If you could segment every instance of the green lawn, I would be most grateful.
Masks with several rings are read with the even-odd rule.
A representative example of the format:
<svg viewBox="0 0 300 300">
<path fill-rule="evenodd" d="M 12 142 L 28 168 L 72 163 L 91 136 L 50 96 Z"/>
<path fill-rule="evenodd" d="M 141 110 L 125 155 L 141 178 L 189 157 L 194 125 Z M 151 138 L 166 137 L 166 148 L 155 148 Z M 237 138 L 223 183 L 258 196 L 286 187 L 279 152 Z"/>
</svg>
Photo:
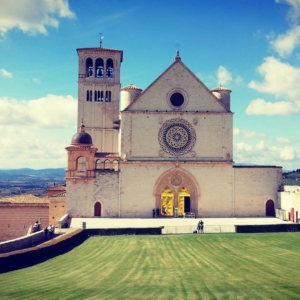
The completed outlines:
<svg viewBox="0 0 300 300">
<path fill-rule="evenodd" d="M 0 275 L 0 299 L 60 299 L 198 299 L 300 299 L 300 233 L 270 233 L 268 234 L 227 234 L 134 236 L 91 237 L 78 247 L 67 253 L 32 267 Z"/>
</svg>

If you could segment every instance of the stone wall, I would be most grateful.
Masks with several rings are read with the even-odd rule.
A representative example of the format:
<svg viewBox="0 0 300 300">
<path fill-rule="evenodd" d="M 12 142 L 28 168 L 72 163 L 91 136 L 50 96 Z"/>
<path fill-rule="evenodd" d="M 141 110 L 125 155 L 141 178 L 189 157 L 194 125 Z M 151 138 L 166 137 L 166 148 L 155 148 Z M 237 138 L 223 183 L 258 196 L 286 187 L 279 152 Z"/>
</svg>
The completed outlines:
<svg viewBox="0 0 300 300">
<path fill-rule="evenodd" d="M 4 253 L 13 251 L 25 248 L 34 244 L 44 241 L 45 237 L 44 231 L 42 229 L 41 231 L 25 236 L 15 239 L 4 242 L 0 242 L 0 253 Z"/>
<path fill-rule="evenodd" d="M 159 206 L 161 193 L 166 186 L 169 186 L 175 193 L 183 187 L 188 187 L 191 193 L 192 209 L 196 214 L 197 217 L 228 217 L 232 216 L 233 209 L 232 204 L 232 167 L 231 163 L 175 162 L 163 162 L 159 163 L 155 162 L 121 162 L 120 183 L 120 191 L 121 217 L 152 217 L 152 210 Z M 182 177 L 182 182 L 177 186 L 173 186 L 166 180 L 165 184 L 159 182 L 168 178 L 168 174 L 171 176 L 177 174 Z"/>
<path fill-rule="evenodd" d="M 56 227 L 58 226 L 58 222 L 60 218 L 64 216 L 66 213 L 66 197 L 52 197 L 54 198 L 49 198 L 49 222 Z"/>
<path fill-rule="evenodd" d="M 259 166 L 255 167 L 245 166 L 236 166 L 233 168 L 234 172 L 234 216 L 243 217 L 261 217 L 266 216 L 266 202 L 269 200 L 274 200 L 275 208 L 279 208 L 278 197 L 278 190 L 282 182 L 282 167 L 269 167 Z"/>
<path fill-rule="evenodd" d="M 291 209 L 294 208 L 294 212 L 295 216 L 294 215 L 294 220 L 296 220 L 296 214 L 298 211 L 298 218 L 300 218 L 300 186 L 284 186 L 284 191 L 280 193 L 280 197 L 279 206 L 282 210 L 285 210 L 289 213 L 291 213 Z"/>
<path fill-rule="evenodd" d="M 117 217 L 119 209 L 119 172 L 112 170 L 99 170 L 95 172 L 96 174 L 96 178 L 80 179 L 67 179 L 67 212 L 70 217 L 89 217 L 94 216 L 94 206 L 97 201 L 101 204 L 101 216 L 106 217 Z"/>
</svg>

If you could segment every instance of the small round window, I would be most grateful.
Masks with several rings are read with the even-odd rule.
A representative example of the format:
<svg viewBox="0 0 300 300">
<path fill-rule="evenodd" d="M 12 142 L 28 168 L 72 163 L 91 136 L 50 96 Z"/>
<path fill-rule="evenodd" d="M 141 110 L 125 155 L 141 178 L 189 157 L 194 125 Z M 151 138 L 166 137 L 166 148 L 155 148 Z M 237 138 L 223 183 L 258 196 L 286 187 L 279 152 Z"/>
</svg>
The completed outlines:
<svg viewBox="0 0 300 300">
<path fill-rule="evenodd" d="M 170 101 L 172 105 L 176 107 L 180 107 L 184 102 L 184 97 L 181 93 L 175 92 L 177 93 L 172 94 L 170 98 Z"/>
</svg>

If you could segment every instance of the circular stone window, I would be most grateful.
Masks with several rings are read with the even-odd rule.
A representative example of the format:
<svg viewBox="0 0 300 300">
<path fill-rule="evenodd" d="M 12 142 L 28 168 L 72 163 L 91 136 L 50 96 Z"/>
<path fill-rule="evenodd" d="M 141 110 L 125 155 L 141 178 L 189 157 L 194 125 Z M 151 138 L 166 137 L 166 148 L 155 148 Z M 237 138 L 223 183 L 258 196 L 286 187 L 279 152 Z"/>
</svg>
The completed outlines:
<svg viewBox="0 0 300 300">
<path fill-rule="evenodd" d="M 196 134 L 194 129 L 192 125 L 188 122 L 182 119 L 171 119 L 173 120 L 166 121 L 161 128 L 159 132 L 158 138 L 161 148 L 166 152 L 172 155 L 178 156 L 183 155 L 190 151 L 194 147 L 196 140 Z"/>
<path fill-rule="evenodd" d="M 181 106 L 184 102 L 184 97 L 181 93 L 175 92 L 177 93 L 172 94 L 170 98 L 170 101 L 173 106 L 177 107 Z"/>
</svg>

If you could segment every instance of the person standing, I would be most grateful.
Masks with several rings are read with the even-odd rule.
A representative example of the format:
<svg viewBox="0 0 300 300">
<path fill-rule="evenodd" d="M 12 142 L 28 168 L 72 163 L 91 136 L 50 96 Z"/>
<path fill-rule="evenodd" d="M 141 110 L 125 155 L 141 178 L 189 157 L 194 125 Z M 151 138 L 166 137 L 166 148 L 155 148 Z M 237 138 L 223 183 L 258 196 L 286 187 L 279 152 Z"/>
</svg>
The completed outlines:
<svg viewBox="0 0 300 300">
<path fill-rule="evenodd" d="M 167 208 L 165 206 L 163 211 L 164 213 L 164 217 L 166 217 L 167 212 Z"/>
<path fill-rule="evenodd" d="M 200 233 L 201 227 L 201 221 L 199 221 L 197 225 L 197 233 Z"/>
<path fill-rule="evenodd" d="M 48 234 L 49 230 L 46 226 L 44 229 L 45 240 L 49 239 L 48 238 Z"/>
<path fill-rule="evenodd" d="M 155 218 L 155 209 L 152 210 L 153 218 Z"/>
<path fill-rule="evenodd" d="M 200 224 L 200 232 L 203 233 L 204 233 L 204 223 L 201 219 Z"/>
</svg>

